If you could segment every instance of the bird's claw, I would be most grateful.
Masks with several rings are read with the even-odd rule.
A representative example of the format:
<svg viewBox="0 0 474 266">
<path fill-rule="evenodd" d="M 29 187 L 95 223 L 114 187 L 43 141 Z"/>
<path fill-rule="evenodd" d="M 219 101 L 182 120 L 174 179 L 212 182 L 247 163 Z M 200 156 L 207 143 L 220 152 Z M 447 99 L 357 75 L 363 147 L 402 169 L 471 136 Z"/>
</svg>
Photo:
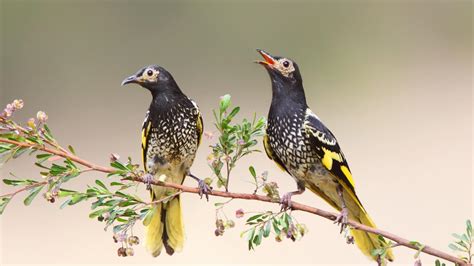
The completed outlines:
<svg viewBox="0 0 474 266">
<path fill-rule="evenodd" d="M 143 178 L 145 182 L 146 186 L 147 191 L 148 190 L 151 190 L 151 183 L 153 180 L 153 176 L 150 174 L 148 173 L 144 175 Z"/>
<path fill-rule="evenodd" d="M 212 187 L 211 187 L 203 180 L 199 179 L 198 181 L 198 185 L 199 193 L 198 193 L 201 199 L 202 199 L 203 195 L 205 196 L 207 201 L 209 201 L 209 193 L 213 192 L 212 191 Z"/>
<path fill-rule="evenodd" d="M 347 208 L 343 208 L 340 213 L 336 218 L 334 221 L 334 223 L 340 225 L 340 233 L 341 233 L 347 228 L 348 224 L 348 210 Z"/>
<path fill-rule="evenodd" d="M 293 195 L 293 193 L 289 192 L 291 193 L 287 193 L 282 196 L 280 201 L 281 207 L 281 211 L 283 211 L 288 210 L 292 208 L 291 198 Z"/>
</svg>

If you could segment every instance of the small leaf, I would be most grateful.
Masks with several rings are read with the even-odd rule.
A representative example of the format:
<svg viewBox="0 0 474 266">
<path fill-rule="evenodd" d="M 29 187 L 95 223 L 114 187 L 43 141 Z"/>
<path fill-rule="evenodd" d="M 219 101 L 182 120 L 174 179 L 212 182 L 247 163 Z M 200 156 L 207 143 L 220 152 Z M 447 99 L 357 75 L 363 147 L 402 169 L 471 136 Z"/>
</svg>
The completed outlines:
<svg viewBox="0 0 474 266">
<path fill-rule="evenodd" d="M 228 120 L 232 120 L 235 115 L 237 115 L 239 113 L 240 109 L 240 107 L 235 107 L 229 114 L 227 117 Z"/>
<path fill-rule="evenodd" d="M 448 246 L 451 250 L 456 251 L 465 251 L 463 250 L 459 247 L 456 245 L 452 243 L 451 242 Z"/>
<path fill-rule="evenodd" d="M 76 191 L 64 189 L 60 189 L 58 193 L 58 197 L 66 197 L 79 193 Z"/>
<path fill-rule="evenodd" d="M 39 186 L 38 186 L 31 189 L 28 195 L 25 199 L 23 204 L 27 206 L 30 205 L 33 200 L 43 188 L 45 186 L 43 185 Z"/>
<path fill-rule="evenodd" d="M 254 215 L 248 218 L 246 222 L 250 222 L 254 220 L 255 220 L 263 215 L 264 214 L 257 214 L 255 215 Z"/>
<path fill-rule="evenodd" d="M 72 199 L 68 199 L 62 203 L 60 207 L 60 209 L 62 209 L 68 205 L 71 205 L 69 204 L 71 200 Z"/>
<path fill-rule="evenodd" d="M 249 169 L 249 171 L 254 178 L 256 178 L 256 172 L 253 166 L 250 166 Z"/>
<path fill-rule="evenodd" d="M 225 95 L 221 97 L 220 106 L 220 112 L 223 113 L 226 111 L 230 104 L 231 96 L 228 94 Z"/>
<path fill-rule="evenodd" d="M 99 180 L 95 180 L 95 183 L 101 187 L 106 191 L 108 191 L 108 190 L 104 183 Z"/>
<path fill-rule="evenodd" d="M 71 153 L 75 155 L 76 153 L 74 149 L 71 145 L 68 145 L 68 149 L 72 152 Z"/>
<path fill-rule="evenodd" d="M 265 228 L 263 236 L 266 238 L 270 235 L 271 229 L 271 225 L 272 225 L 270 221 L 267 221 L 265 224 Z"/>
<path fill-rule="evenodd" d="M 11 197 L 4 197 L 0 198 L 0 215 L 2 215 L 6 207 L 10 201 L 11 199 Z"/>
<path fill-rule="evenodd" d="M 118 182 L 112 182 L 111 181 L 110 186 L 121 186 L 125 185 L 125 184 Z"/>
</svg>

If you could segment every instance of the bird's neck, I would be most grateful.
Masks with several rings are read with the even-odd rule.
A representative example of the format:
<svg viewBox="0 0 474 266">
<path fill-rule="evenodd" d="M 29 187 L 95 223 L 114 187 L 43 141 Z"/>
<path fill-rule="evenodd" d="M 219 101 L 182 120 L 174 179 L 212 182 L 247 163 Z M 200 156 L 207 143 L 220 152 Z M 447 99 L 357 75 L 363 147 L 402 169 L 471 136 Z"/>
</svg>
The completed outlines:
<svg viewBox="0 0 474 266">
<path fill-rule="evenodd" d="M 167 87 L 160 88 L 151 91 L 152 97 L 152 101 L 150 105 L 150 112 L 157 114 L 166 112 L 182 102 L 186 97 L 177 86 L 175 88 Z"/>
<path fill-rule="evenodd" d="M 302 84 L 284 84 L 276 82 L 272 82 L 272 101 L 270 109 L 270 113 L 279 115 L 290 114 L 304 110 L 308 107 L 307 104 L 304 91 Z"/>
</svg>

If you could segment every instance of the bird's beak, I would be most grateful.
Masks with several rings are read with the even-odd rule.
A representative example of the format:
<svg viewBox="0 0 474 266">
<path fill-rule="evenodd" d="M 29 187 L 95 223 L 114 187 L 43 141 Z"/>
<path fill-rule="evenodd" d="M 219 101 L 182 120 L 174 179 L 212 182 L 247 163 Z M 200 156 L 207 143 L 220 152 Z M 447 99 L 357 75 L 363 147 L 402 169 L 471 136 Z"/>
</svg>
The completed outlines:
<svg viewBox="0 0 474 266">
<path fill-rule="evenodd" d="M 137 75 L 133 75 L 129 77 L 128 77 L 122 81 L 121 85 L 123 86 L 127 84 L 134 83 L 139 83 L 139 81 L 137 77 L 135 76 Z"/>
<path fill-rule="evenodd" d="M 262 56 L 264 59 L 264 61 L 258 60 L 254 62 L 262 65 L 273 67 L 276 62 L 276 60 L 270 54 L 263 50 L 259 49 L 257 49 L 257 53 L 258 51 Z"/>
</svg>

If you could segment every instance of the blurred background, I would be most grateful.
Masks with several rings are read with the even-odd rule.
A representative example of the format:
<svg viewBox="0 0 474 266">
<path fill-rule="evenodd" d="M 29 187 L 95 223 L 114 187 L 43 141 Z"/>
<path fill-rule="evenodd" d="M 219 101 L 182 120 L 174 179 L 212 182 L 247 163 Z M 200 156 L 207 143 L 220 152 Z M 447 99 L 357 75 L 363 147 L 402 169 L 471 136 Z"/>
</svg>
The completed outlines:
<svg viewBox="0 0 474 266">
<path fill-rule="evenodd" d="M 379 227 L 405 237 L 448 251 L 447 245 L 452 241 L 451 233 L 463 231 L 465 219 L 472 218 L 472 1 L 464 1 L 224 1 L 27 1 L 1 0 L 1 66 L 0 103 L 2 107 L 16 98 L 24 99 L 26 107 L 14 117 L 19 121 L 25 121 L 41 109 L 49 115 L 49 123 L 60 143 L 73 145 L 80 156 L 105 166 L 111 152 L 140 160 L 140 127 L 151 98 L 147 91 L 137 86 L 120 87 L 121 80 L 146 65 L 159 64 L 169 70 L 187 95 L 197 101 L 204 116 L 205 131 L 213 132 L 212 109 L 216 107 L 219 96 L 230 93 L 234 104 L 243 107 L 239 119 L 253 115 L 266 116 L 271 98 L 270 82 L 266 70 L 251 62 L 259 57 L 254 48 L 259 48 L 294 59 L 301 69 L 309 105 L 337 136 L 352 169 L 359 197 Z M 88 218 L 90 205 L 86 203 L 62 210 L 38 197 L 29 208 L 22 205 L 22 194 L 14 199 L 0 218 L 0 264 L 51 264 L 55 263 L 100 264 L 248 263 L 295 264 L 371 264 L 354 246 L 347 245 L 337 226 L 324 219 L 303 213 L 296 213 L 297 220 L 308 225 L 309 234 L 295 243 L 288 240 L 277 243 L 270 238 L 254 251 L 248 251 L 246 241 L 238 236 L 244 230 L 243 219 L 236 219 L 237 226 L 220 237 L 214 237 L 215 219 L 214 203 L 224 201 L 214 197 L 209 203 L 195 195 L 182 195 L 187 238 L 183 253 L 153 258 L 142 247 L 136 248 L 134 257 L 118 258 L 111 232 L 103 232 L 103 224 Z M 256 166 L 257 172 L 268 170 L 270 179 L 278 182 L 281 192 L 295 190 L 295 182 L 262 154 L 254 154 L 240 164 L 231 181 L 232 191 L 252 191 L 247 168 L 250 162 Z M 27 157 L 9 163 L 0 170 L 0 177 L 8 177 L 10 171 L 21 177 L 40 178 Z M 212 140 L 204 139 L 192 171 L 202 178 L 211 175 L 206 160 Z M 238 207 L 248 211 L 277 210 L 279 206 L 235 200 L 225 210 L 231 218 Z M 412 266 L 414 251 L 397 247 L 395 254 L 398 263 Z M 327 210 L 329 206 L 309 192 L 294 199 Z M 71 188 L 80 189 L 103 175 L 91 174 L 75 180 Z M 433 265 L 434 258 L 422 254 L 424 264 Z M 13 189 L 0 185 L 1 195 Z M 141 237 L 144 229 L 136 226 L 135 231 Z M 185 184 L 195 187 L 195 182 L 187 180 Z"/>
</svg>

